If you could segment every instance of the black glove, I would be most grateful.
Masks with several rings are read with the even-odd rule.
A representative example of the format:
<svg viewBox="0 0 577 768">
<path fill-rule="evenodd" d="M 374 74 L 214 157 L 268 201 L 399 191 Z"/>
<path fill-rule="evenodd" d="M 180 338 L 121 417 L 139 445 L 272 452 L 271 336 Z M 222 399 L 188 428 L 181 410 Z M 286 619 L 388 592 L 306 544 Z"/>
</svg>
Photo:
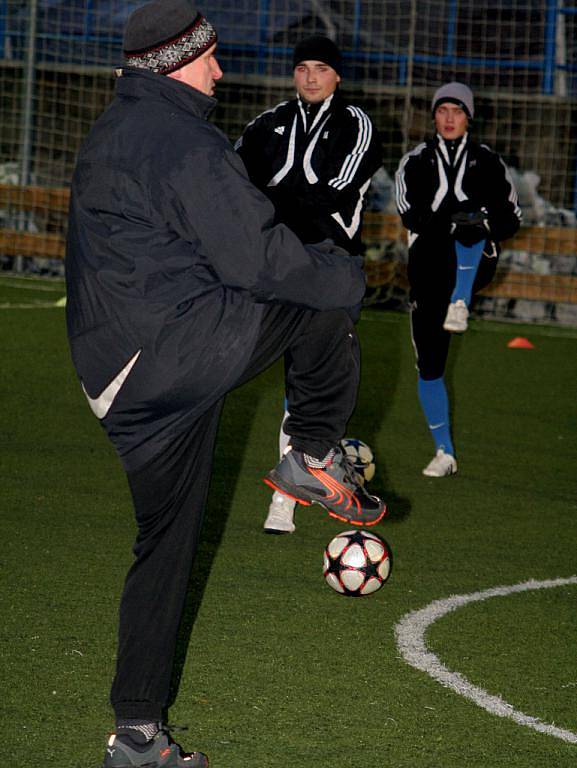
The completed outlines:
<svg viewBox="0 0 577 768">
<path fill-rule="evenodd" d="M 489 225 L 487 217 L 487 213 L 485 209 L 481 209 L 474 211 L 462 211 L 452 214 L 451 219 L 451 233 L 455 240 L 466 246 L 471 246 L 478 242 L 487 240 L 490 235 Z"/>
</svg>

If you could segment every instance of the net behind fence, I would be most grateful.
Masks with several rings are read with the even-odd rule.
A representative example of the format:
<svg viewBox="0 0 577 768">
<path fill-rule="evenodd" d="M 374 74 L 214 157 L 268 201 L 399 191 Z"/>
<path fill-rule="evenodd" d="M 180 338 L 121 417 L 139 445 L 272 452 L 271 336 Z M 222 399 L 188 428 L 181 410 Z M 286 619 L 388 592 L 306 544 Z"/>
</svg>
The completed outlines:
<svg viewBox="0 0 577 768">
<path fill-rule="evenodd" d="M 371 184 L 364 231 L 369 282 L 367 301 L 401 307 L 406 298 L 406 241 L 396 212 L 392 178 L 402 155 L 431 132 L 430 98 L 440 83 L 455 79 L 469 83 L 477 95 L 473 135 L 499 152 L 508 165 L 518 190 L 525 223 L 518 235 L 504 246 L 498 277 L 476 303 L 477 314 L 577 324 L 577 7 L 561 0 L 524 1 L 508 0 L 412 0 L 402 3 L 383 0 L 214 0 L 201 8 L 219 33 L 219 60 L 226 75 L 218 87 L 219 106 L 213 120 L 234 140 L 257 113 L 293 95 L 290 65 L 293 43 L 308 34 L 319 33 L 333 38 L 344 52 L 343 92 L 370 114 L 382 140 L 383 166 Z M 136 0 L 0 0 L 0 257 L 3 268 L 56 272 L 62 269 L 67 207 L 67 190 L 78 146 L 94 121 L 112 98 L 115 67 L 121 64 L 121 34 L 129 13 L 142 3 Z"/>
</svg>

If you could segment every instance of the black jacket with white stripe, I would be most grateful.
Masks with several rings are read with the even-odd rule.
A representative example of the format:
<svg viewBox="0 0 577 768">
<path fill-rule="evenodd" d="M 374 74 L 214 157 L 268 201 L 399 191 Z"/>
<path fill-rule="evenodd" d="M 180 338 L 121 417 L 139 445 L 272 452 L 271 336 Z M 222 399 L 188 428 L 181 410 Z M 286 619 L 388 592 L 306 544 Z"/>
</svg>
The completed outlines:
<svg viewBox="0 0 577 768">
<path fill-rule="evenodd" d="M 288 225 L 304 243 L 318 242 L 328 237 L 351 253 L 360 253 L 362 249 L 360 235 L 364 198 L 372 177 L 382 162 L 380 141 L 370 119 L 362 109 L 347 103 L 338 90 L 319 105 L 308 105 L 298 98 L 282 103 L 260 115 L 248 125 L 235 146 L 245 164 L 251 179 L 269 198 L 275 206 L 278 221 Z"/>
<path fill-rule="evenodd" d="M 484 258 L 480 267 L 475 287 L 477 291 L 489 282 L 495 271 L 500 242 L 513 236 L 521 223 L 521 212 L 518 204 L 516 191 L 507 168 L 501 158 L 487 146 L 472 141 L 466 133 L 461 139 L 451 143 L 444 140 L 438 135 L 419 145 L 403 157 L 396 174 L 396 188 L 397 206 L 403 222 L 408 231 L 409 249 L 409 278 L 414 294 L 440 284 L 450 286 L 454 282 L 455 268 L 454 240 L 451 236 L 451 215 L 461 210 L 468 211 L 486 209 L 489 229 Z"/>
</svg>

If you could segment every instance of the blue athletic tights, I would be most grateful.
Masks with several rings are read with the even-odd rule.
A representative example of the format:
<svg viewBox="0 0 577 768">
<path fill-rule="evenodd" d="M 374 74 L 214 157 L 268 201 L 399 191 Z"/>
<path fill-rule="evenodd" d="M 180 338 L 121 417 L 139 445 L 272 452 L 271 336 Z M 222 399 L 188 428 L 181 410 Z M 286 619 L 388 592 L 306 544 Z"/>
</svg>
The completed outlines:
<svg viewBox="0 0 577 768">
<path fill-rule="evenodd" d="M 464 301 L 468 308 L 471 301 L 473 285 L 481 259 L 484 245 L 484 240 L 469 247 L 465 246 L 458 242 L 455 244 L 457 261 L 457 267 L 455 287 L 451 296 L 451 303 L 455 302 L 460 299 Z"/>
<path fill-rule="evenodd" d="M 418 382 L 418 391 L 420 402 L 437 450 L 442 449 L 449 454 L 454 455 L 454 450 L 451 438 L 448 397 L 443 377 L 431 380 L 425 380 L 419 377 Z"/>
</svg>

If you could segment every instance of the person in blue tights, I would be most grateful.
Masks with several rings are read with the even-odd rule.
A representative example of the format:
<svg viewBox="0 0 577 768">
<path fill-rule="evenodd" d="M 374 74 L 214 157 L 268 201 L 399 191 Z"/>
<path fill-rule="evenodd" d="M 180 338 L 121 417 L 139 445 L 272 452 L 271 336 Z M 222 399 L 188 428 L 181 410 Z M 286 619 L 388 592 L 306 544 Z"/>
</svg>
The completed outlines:
<svg viewBox="0 0 577 768">
<path fill-rule="evenodd" d="M 454 474 L 457 470 L 456 454 L 452 439 L 449 402 L 444 376 L 451 334 L 466 332 L 472 296 L 490 282 L 495 273 L 501 241 L 512 237 L 520 226 L 521 216 L 516 191 L 507 168 L 499 155 L 470 137 L 469 128 L 474 116 L 474 96 L 467 84 L 450 81 L 436 90 L 431 103 L 435 134 L 407 153 L 401 160 L 395 179 L 398 211 L 408 232 L 411 333 L 417 360 L 419 399 L 435 445 L 435 455 L 422 472 L 429 477 L 441 477 Z"/>
</svg>

